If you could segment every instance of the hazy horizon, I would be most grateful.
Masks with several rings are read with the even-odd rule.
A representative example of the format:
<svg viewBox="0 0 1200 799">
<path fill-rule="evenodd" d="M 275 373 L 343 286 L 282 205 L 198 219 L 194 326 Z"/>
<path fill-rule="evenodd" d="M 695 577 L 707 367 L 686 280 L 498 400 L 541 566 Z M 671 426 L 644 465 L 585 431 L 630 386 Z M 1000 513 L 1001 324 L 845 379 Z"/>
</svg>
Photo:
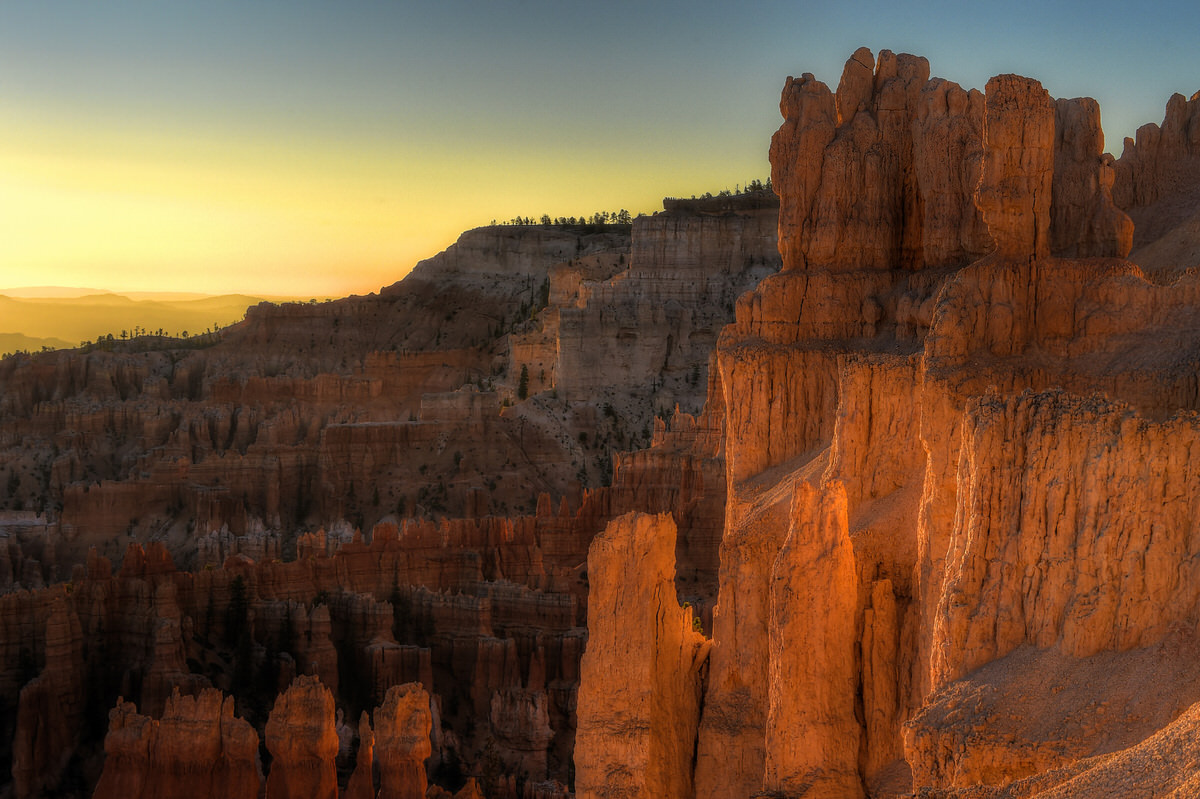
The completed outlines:
<svg viewBox="0 0 1200 799">
<path fill-rule="evenodd" d="M 118 288 L 51 285 L 24 285 L 18 286 L 0 287 L 0 296 L 22 299 L 77 299 L 96 296 L 113 295 L 135 299 L 143 299 L 168 298 L 174 300 L 208 299 L 231 296 L 241 296 L 274 302 L 287 301 L 305 301 L 311 299 L 323 300 L 330 297 L 326 295 L 276 295 L 259 292 L 250 293 L 233 291 L 216 293 L 181 291 L 130 290 Z"/>
<path fill-rule="evenodd" d="M 1200 27 L 1200 6 L 1179 2 L 1138 15 L 1114 1 L 1089 4 L 1086 14 L 1033 1 L 979 9 L 951 3 L 613 3 L 583 8 L 540 1 L 511 5 L 278 2 L 189 6 L 75 2 L 0 5 L 0 66 L 7 80 L 0 108 L 0 285 L 114 285 L 120 290 L 332 296 L 371 292 L 402 278 L 418 261 L 442 251 L 464 230 L 515 216 L 575 216 L 625 208 L 635 214 L 657 210 L 662 196 L 700 194 L 767 177 L 769 137 L 779 125 L 778 98 L 786 76 L 808 72 L 835 88 L 845 59 L 859 46 L 925 55 L 934 74 L 979 89 L 994 73 L 1015 72 L 1039 79 L 1054 96 L 1094 96 L 1100 103 L 1111 153 L 1143 123 L 1159 123 L 1171 92 L 1190 95 L 1200 87 L 1189 36 Z"/>
</svg>

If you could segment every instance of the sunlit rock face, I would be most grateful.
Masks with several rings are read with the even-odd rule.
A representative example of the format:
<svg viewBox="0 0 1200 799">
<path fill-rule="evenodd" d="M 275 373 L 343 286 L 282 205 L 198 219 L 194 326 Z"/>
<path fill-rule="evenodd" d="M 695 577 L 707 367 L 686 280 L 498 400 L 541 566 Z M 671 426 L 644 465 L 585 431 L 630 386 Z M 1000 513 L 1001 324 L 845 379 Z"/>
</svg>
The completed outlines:
<svg viewBox="0 0 1200 799">
<path fill-rule="evenodd" d="M 432 725 L 428 693 L 416 682 L 391 687 L 382 705 L 374 713 L 374 754 L 380 775 L 380 790 L 378 796 L 390 799 L 423 799 L 427 788 L 425 762 L 432 753 L 429 735 Z"/>
<path fill-rule="evenodd" d="M 971 200 L 981 164 L 983 96 L 937 78 L 931 80 L 927 59 L 883 50 L 877 59 L 863 47 L 848 60 L 836 93 L 810 74 L 787 80 L 779 107 L 785 121 L 771 141 L 772 180 L 781 199 L 779 239 L 785 270 L 833 271 L 912 269 L 962 263 L 989 250 L 991 242 Z"/>
<path fill-rule="evenodd" d="M 1050 210 L 1054 169 L 1054 103 L 1039 82 L 1014 75 L 1000 75 L 989 80 L 986 90 L 983 172 L 975 194 L 976 203 L 995 242 L 998 255 L 1007 259 L 1027 257 L 1044 258 L 1050 254 Z"/>
<path fill-rule="evenodd" d="M 581 665 L 578 726 L 575 745 L 576 795 L 582 799 L 629 797 L 695 797 L 691 767 L 702 692 L 702 678 L 709 645 L 702 633 L 694 630 L 692 610 L 679 605 L 675 588 L 675 527 L 669 515 L 630 514 L 613 521 L 592 543 L 587 562 L 590 588 L 588 645 Z"/>
<path fill-rule="evenodd" d="M 338 738 L 334 723 L 334 696 L 317 677 L 301 676 L 277 699 L 265 728 L 265 743 L 272 757 L 272 762 L 266 785 L 267 797 L 283 799 L 310 797 L 317 799 L 337 799 L 337 778 L 335 761 L 338 751 Z"/>
<path fill-rule="evenodd" d="M 206 689 L 196 697 L 172 695 L 159 719 L 138 714 L 135 705 L 120 700 L 110 714 L 104 768 L 94 795 L 100 797 L 170 797 L 201 796 L 258 797 L 338 797 L 337 761 L 341 744 L 333 696 L 317 677 L 300 677 L 278 696 L 265 727 L 266 747 L 272 758 L 265 782 L 259 760 L 258 737 L 250 723 L 234 714 L 234 699 L 214 689 Z M 395 799 L 424 799 L 427 793 L 426 760 L 430 757 L 432 718 L 429 694 L 417 683 L 391 686 L 382 704 L 374 709 L 374 730 L 365 711 L 358 726 L 358 760 L 343 795 L 355 797 L 391 797 Z M 378 791 L 372 769 L 373 763 L 378 776 Z"/>
<path fill-rule="evenodd" d="M 860 50 L 850 58 L 836 93 L 810 75 L 786 82 L 781 103 L 784 122 L 772 141 L 773 178 L 781 195 L 780 244 L 785 267 L 743 298 L 717 349 L 728 485 L 713 643 L 695 770 L 697 796 L 893 796 L 921 787 L 949 797 L 978 783 L 999 786 L 1027 777 L 1021 797 L 1051 790 L 1072 777 L 1075 759 L 1130 747 L 1130 762 L 1147 755 L 1141 742 L 1200 698 L 1200 684 L 1187 656 L 1200 643 L 1186 620 L 1198 605 L 1188 573 L 1200 527 L 1198 484 L 1186 454 L 1200 429 L 1198 306 L 1200 280 L 1189 274 L 1168 287 L 1150 283 L 1126 257 L 1135 235 L 1124 209 L 1149 167 L 1123 166 L 1102 153 L 1098 107 L 1088 98 L 1054 101 L 1036 81 L 1012 75 L 994 77 L 983 94 L 931 78 L 924 59 Z M 1173 100 L 1171 144 L 1159 158 L 1187 161 L 1191 105 Z M 1117 683 L 1069 690 L 1098 669 L 1111 671 Z M 1089 787 L 1114 778 L 1114 770 L 1093 769 Z M 1178 754 L 1165 767 L 1191 779 Z M 1156 162 L 1146 133 L 1141 163 Z M 1122 683 L 1141 670 L 1160 680 Z"/>
<path fill-rule="evenodd" d="M 250 724 L 234 715 L 234 700 L 210 688 L 196 697 L 174 695 L 167 701 L 161 720 L 139 715 L 133 703 L 119 702 L 110 714 L 109 732 L 105 741 L 106 761 L 94 797 L 178 797 L 204 795 L 249 798 L 258 797 L 262 789 L 262 776 L 258 761 L 258 737 Z"/>
</svg>

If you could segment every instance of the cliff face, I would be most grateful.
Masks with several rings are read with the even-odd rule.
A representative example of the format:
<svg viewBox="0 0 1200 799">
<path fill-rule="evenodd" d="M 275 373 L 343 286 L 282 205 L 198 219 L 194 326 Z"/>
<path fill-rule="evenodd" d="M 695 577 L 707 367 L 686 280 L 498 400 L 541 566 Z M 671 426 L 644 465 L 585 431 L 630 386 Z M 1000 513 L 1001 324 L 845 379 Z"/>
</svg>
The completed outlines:
<svg viewBox="0 0 1200 799">
<path fill-rule="evenodd" d="M 603 281 L 582 281 L 571 304 L 558 311 L 557 387 L 566 399 L 576 401 L 590 397 L 614 385 L 640 386 L 653 381 L 667 384 L 676 396 L 661 397 L 668 408 L 677 403 L 694 413 L 703 397 L 703 388 L 692 368 L 703 369 L 720 329 L 732 318 L 733 300 L 780 266 L 775 241 L 776 207 L 754 195 L 745 195 L 720 210 L 680 209 L 681 200 L 670 205 L 677 208 L 634 220 L 631 257 L 628 268 Z"/>
<path fill-rule="evenodd" d="M 1129 747 L 1128 762 L 1171 746 L 1141 742 L 1200 698 L 1186 655 L 1198 642 L 1190 630 L 1197 603 L 1188 570 L 1200 521 L 1189 453 L 1200 430 L 1195 275 L 1158 287 L 1125 260 L 1134 239 L 1121 180 L 1142 181 L 1145 167 L 1118 167 L 1103 153 L 1096 107 L 1089 99 L 1053 101 L 1036 81 L 1009 75 L 993 78 L 982 95 L 929 77 L 924 59 L 860 50 L 848 61 L 836 94 L 810 75 L 787 81 L 780 106 L 785 122 L 772 141 L 773 178 L 781 196 L 779 236 L 784 268 L 738 301 L 736 321 L 720 335 L 716 379 L 723 422 L 727 496 L 711 657 L 693 774 L 696 796 L 897 796 L 918 788 L 937 796 L 1075 795 L 1067 785 L 1116 785 L 1115 769 L 1070 766 L 1082 758 Z M 1181 776 L 1154 784 L 1187 784 L 1190 768 L 1176 752 L 1165 766 Z M 1107 688 L 1090 679 L 1102 670 L 1114 676 Z M 1137 685 L 1139 669 L 1162 679 Z"/>
</svg>

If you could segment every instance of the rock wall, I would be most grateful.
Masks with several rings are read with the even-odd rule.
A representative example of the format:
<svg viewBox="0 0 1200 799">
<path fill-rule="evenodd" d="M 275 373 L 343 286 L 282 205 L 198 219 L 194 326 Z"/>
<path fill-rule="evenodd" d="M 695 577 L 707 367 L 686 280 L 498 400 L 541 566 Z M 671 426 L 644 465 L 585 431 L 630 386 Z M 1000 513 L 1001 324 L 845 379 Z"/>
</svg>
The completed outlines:
<svg viewBox="0 0 1200 799">
<path fill-rule="evenodd" d="M 773 179 L 781 194 L 780 241 L 785 268 L 742 299 L 717 348 L 728 486 L 710 669 L 694 772 L 698 796 L 898 796 L 919 789 L 940 796 L 993 796 L 1014 780 L 1063 768 L 1077 759 L 1134 745 L 1200 698 L 1195 679 L 1178 653 L 1197 643 L 1188 626 L 1198 604 L 1187 571 L 1199 519 L 1187 453 L 1200 426 L 1194 276 L 1158 287 L 1127 261 L 1133 230 L 1099 132 L 1097 107 L 1088 99 L 1053 101 L 1035 80 L 999 75 L 982 96 L 929 77 L 924 59 L 859 51 L 849 60 L 836 94 L 810 75 L 787 81 L 780 106 L 785 121 L 772 142 Z M 1133 680 L 1066 696 L 1063 691 L 1095 667 Z M 1164 676 L 1152 691 L 1136 688 L 1137 669 Z M 932 129 L 950 146 L 928 159 Z"/>
<path fill-rule="evenodd" d="M 732 317 L 734 299 L 780 266 L 774 237 L 778 214 L 772 203 L 756 195 L 739 195 L 717 210 L 668 210 L 634 220 L 632 251 L 629 266 L 606 280 L 582 281 L 572 303 L 558 309 L 556 389 L 568 402 L 587 399 L 614 385 L 643 386 L 649 383 L 671 383 L 677 396 L 663 399 L 670 406 L 678 403 L 692 411 L 697 410 L 705 389 L 693 371 L 703 371 L 719 331 Z"/>
</svg>

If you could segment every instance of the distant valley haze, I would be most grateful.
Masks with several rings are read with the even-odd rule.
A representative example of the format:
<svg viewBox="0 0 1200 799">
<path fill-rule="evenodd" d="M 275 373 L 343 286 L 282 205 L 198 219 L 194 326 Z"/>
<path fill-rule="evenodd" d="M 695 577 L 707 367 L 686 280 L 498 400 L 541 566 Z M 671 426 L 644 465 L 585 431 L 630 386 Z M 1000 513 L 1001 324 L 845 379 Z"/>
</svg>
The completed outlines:
<svg viewBox="0 0 1200 799">
<path fill-rule="evenodd" d="M 191 292 L 110 292 L 98 289 L 54 286 L 0 288 L 0 356 L 21 350 L 33 352 L 44 348 L 57 349 L 73 347 L 111 334 L 116 339 L 128 338 L 137 333 L 178 337 L 186 333 L 189 337 L 241 321 L 248 307 L 263 301 L 282 302 L 325 298 L 306 298 L 233 294 L 209 295 Z"/>
</svg>

